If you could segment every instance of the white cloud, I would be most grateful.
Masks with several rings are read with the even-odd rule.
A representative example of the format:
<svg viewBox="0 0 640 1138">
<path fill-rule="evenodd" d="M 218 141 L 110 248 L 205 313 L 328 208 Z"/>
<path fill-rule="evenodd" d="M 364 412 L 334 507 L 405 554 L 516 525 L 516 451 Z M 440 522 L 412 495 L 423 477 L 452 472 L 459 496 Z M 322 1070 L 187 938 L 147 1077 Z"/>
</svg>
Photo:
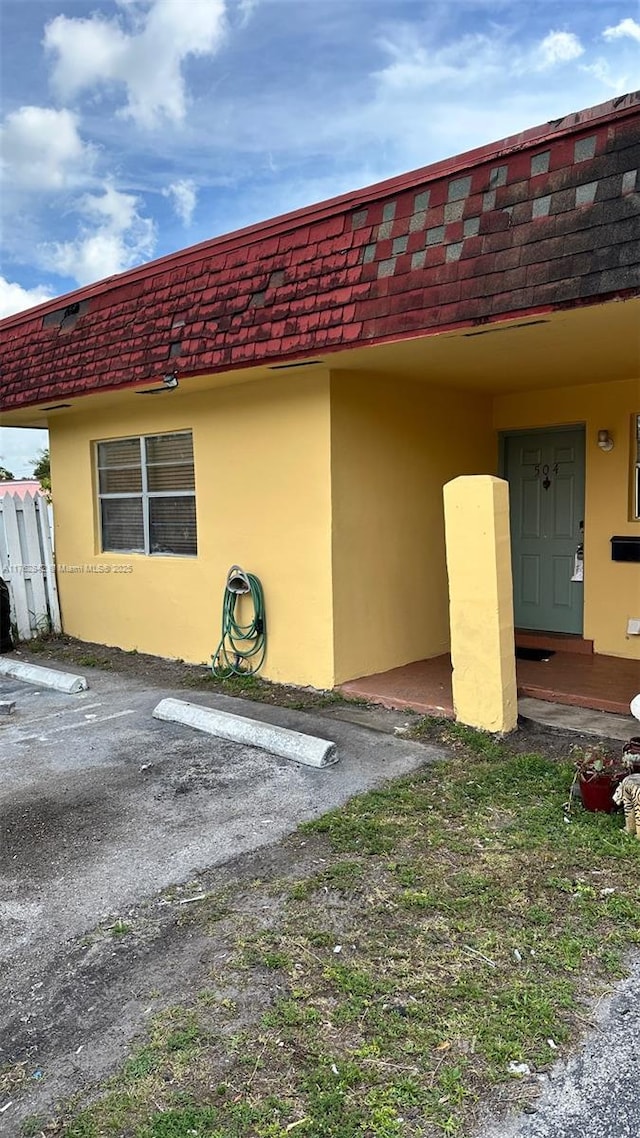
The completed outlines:
<svg viewBox="0 0 640 1138">
<path fill-rule="evenodd" d="M 350 101 L 343 100 L 339 113 L 328 114 L 326 105 L 299 108 L 288 117 L 275 109 L 272 122 L 266 117 L 271 110 L 267 98 L 251 113 L 238 114 L 233 118 L 236 146 L 252 131 L 251 143 L 256 151 L 265 138 L 280 169 L 287 170 L 285 147 L 298 154 L 328 155 L 338 170 L 361 160 L 365 152 L 376 169 L 373 176 L 386 177 L 506 136 L 594 102 L 594 78 L 582 67 L 588 53 L 576 36 L 546 27 L 541 35 L 526 39 L 517 25 L 492 22 L 482 34 L 463 33 L 459 38 L 443 38 L 443 29 L 431 21 L 389 21 L 376 41 L 386 57 L 383 67 L 370 72 L 368 88 L 361 86 Z M 573 53 L 574 59 L 543 71 L 541 44 L 546 42 L 545 59 Z M 568 42 L 554 37 L 568 35 Z"/>
<path fill-rule="evenodd" d="M 15 188 L 42 190 L 61 190 L 80 185 L 86 178 L 95 159 L 95 149 L 89 144 L 84 143 L 79 135 L 76 116 L 69 110 L 32 106 L 23 106 L 8 115 L 0 131 L 3 177 Z"/>
<path fill-rule="evenodd" d="M 615 75 L 610 64 L 607 60 L 600 58 L 593 63 L 584 66 L 584 71 L 593 76 L 606 88 L 611 91 L 620 94 L 632 89 L 635 84 L 629 78 L 628 73 L 616 74 Z"/>
<path fill-rule="evenodd" d="M 39 452 L 48 445 L 48 432 L 44 429 L 35 429 L 23 428 L 15 427 L 0 427 L 0 464 L 5 466 L 18 478 L 31 477 Z"/>
<path fill-rule="evenodd" d="M 169 185 L 163 192 L 163 196 L 170 198 L 175 212 L 185 226 L 189 226 L 192 221 L 197 199 L 197 189 L 193 179 L 181 179 Z"/>
<path fill-rule="evenodd" d="M 156 236 L 154 222 L 139 213 L 139 197 L 116 190 L 112 185 L 108 185 L 102 195 L 86 194 L 77 202 L 77 211 L 84 219 L 76 239 L 42 245 L 39 250 L 41 261 L 47 268 L 61 275 L 73 277 L 81 286 L 118 273 L 153 256 Z"/>
<path fill-rule="evenodd" d="M 622 38 L 630 38 L 640 43 L 640 24 L 631 18 L 625 18 L 616 25 L 606 28 L 602 34 L 605 39 L 610 40 Z"/>
<path fill-rule="evenodd" d="M 396 29 L 395 34 L 380 41 L 380 45 L 391 58 L 391 62 L 373 76 L 388 92 L 399 93 L 422 90 L 449 82 L 473 84 L 481 73 L 484 79 L 492 73 L 499 75 L 504 67 L 504 58 L 498 41 L 492 41 L 482 34 L 468 35 L 453 43 L 436 48 L 423 45 L 416 41 L 414 29 L 402 26 Z"/>
<path fill-rule="evenodd" d="M 525 75 L 579 58 L 584 52 L 583 46 L 573 33 L 552 31 L 532 50 L 526 50 L 513 43 L 505 31 L 495 27 L 491 36 L 484 34 L 468 34 L 446 44 L 421 43 L 412 25 L 398 25 L 379 44 L 390 57 L 390 64 L 373 75 L 381 89 L 394 96 L 430 90 L 437 95 L 441 87 L 454 87 L 457 96 L 462 88 L 497 86 L 506 78 L 513 76 L 521 82 Z"/>
<path fill-rule="evenodd" d="M 243 29 L 247 25 L 259 1 L 260 0 L 238 0 L 238 10 L 240 25 Z"/>
<path fill-rule="evenodd" d="M 552 67 L 558 64 L 572 61 L 578 58 L 584 53 L 584 49 L 579 39 L 574 33 L 566 32 L 551 31 L 540 43 L 538 49 L 539 63 L 541 67 Z"/>
<path fill-rule="evenodd" d="M 8 281 L 5 277 L 0 276 L 0 319 L 41 303 L 51 298 L 52 292 L 45 286 L 37 286 L 33 288 L 24 288 L 17 283 Z"/>
<path fill-rule="evenodd" d="M 121 15 L 109 20 L 97 13 L 87 18 L 56 17 L 45 27 L 44 48 L 55 57 L 52 73 L 53 87 L 61 98 L 68 99 L 83 91 L 110 84 L 125 85 L 128 103 L 121 113 L 145 128 L 157 126 L 163 117 L 178 122 L 185 118 L 187 97 L 182 65 L 189 56 L 213 55 L 221 45 L 226 29 L 225 0 L 120 0 Z"/>
</svg>

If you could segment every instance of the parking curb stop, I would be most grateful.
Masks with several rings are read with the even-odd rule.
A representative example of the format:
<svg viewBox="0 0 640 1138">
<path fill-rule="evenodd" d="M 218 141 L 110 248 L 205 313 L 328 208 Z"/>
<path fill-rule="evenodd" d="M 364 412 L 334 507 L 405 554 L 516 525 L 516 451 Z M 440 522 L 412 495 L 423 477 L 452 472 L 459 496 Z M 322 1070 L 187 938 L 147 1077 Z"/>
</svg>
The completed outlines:
<svg viewBox="0 0 640 1138">
<path fill-rule="evenodd" d="M 77 674 L 57 670 L 2 657 L 0 661 L 0 676 L 5 676 L 38 686 L 50 688 L 68 694 L 75 694 L 88 689 L 88 684 L 85 677 Z"/>
<path fill-rule="evenodd" d="M 179 723 L 232 742 L 253 747 L 292 761 L 315 767 L 326 767 L 338 761 L 335 743 L 285 728 L 173 698 L 167 698 L 160 701 L 153 711 L 153 717 L 160 720 Z"/>
</svg>

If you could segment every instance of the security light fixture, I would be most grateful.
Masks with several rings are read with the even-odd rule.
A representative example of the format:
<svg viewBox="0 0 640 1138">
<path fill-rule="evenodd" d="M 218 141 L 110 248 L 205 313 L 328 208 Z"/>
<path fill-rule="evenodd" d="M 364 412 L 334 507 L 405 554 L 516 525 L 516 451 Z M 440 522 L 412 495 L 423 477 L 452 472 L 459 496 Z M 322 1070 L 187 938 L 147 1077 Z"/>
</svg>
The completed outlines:
<svg viewBox="0 0 640 1138">
<path fill-rule="evenodd" d="M 612 450 L 614 446 L 614 440 L 608 429 L 599 429 L 597 437 L 597 444 L 600 449 L 605 452 L 608 452 Z"/>
<path fill-rule="evenodd" d="M 173 372 L 164 375 L 162 378 L 162 386 L 158 387 L 143 389 L 139 389 L 135 392 L 138 394 L 156 394 L 174 390 L 179 387 L 179 382 L 177 373 Z"/>
</svg>

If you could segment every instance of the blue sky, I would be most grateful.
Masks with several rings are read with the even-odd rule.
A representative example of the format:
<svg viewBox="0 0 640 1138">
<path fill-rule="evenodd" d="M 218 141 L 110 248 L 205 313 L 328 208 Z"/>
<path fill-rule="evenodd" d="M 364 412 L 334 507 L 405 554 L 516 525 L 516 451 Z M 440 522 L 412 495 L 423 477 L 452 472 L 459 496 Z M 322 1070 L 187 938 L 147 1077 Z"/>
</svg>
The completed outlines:
<svg viewBox="0 0 640 1138">
<path fill-rule="evenodd" d="M 447 0 L 82 0 L 0 0 L 2 127 L 2 259 L 0 269 L 0 315 L 229 230 L 436 160 L 640 87 L 640 6 L 633 0 Z M 26 456 L 6 428 L 0 437 L 0 462 L 25 470 Z"/>
</svg>

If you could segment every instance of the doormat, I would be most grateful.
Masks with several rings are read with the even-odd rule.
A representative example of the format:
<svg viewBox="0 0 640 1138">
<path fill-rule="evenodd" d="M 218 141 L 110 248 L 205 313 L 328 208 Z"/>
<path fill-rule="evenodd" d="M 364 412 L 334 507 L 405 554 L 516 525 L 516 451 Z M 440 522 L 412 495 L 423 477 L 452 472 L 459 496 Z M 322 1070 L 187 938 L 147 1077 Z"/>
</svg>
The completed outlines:
<svg viewBox="0 0 640 1138">
<path fill-rule="evenodd" d="M 516 659 L 538 662 L 546 662 L 555 654 L 555 650 L 526 647 L 516 647 L 515 653 Z"/>
</svg>

